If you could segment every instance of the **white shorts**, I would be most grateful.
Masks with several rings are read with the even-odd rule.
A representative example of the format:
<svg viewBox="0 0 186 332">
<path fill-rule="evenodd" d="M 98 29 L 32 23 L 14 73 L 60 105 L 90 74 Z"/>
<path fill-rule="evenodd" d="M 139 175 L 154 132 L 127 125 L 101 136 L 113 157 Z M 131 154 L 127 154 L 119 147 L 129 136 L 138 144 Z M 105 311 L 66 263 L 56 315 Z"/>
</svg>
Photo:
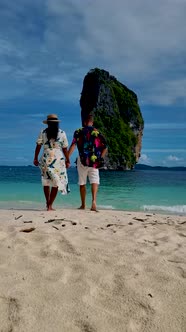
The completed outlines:
<svg viewBox="0 0 186 332">
<path fill-rule="evenodd" d="M 99 174 L 99 170 L 95 168 L 82 165 L 80 161 L 80 158 L 78 158 L 77 163 L 77 167 L 79 179 L 78 184 L 81 185 L 86 185 L 87 181 L 87 176 L 88 176 L 90 184 L 94 183 L 99 184 L 100 182 Z"/>
</svg>

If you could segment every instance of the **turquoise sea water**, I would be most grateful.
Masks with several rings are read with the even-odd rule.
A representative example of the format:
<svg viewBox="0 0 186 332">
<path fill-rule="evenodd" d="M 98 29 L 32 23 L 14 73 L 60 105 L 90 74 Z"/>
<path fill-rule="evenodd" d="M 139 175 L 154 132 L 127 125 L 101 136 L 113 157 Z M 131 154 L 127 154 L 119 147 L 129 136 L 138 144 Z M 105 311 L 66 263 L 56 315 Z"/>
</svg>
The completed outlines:
<svg viewBox="0 0 186 332">
<path fill-rule="evenodd" d="M 99 189 L 97 202 L 98 208 L 107 209 L 113 209 L 135 211 L 152 211 L 168 213 L 186 214 L 186 172 L 180 171 L 133 170 L 133 171 L 118 172 L 112 171 L 100 171 L 101 184 Z M 40 179 L 40 172 L 38 168 L 34 167 L 16 167 L 0 166 L 0 208 L 40 209 L 45 208 L 45 202 Z M 79 188 L 77 184 L 77 171 L 75 167 L 68 170 L 69 182 L 71 191 L 68 195 L 64 196 L 59 193 L 55 202 L 55 207 L 64 208 L 75 208 L 80 205 L 79 192 Z M 90 206 L 91 200 L 90 187 L 88 184 L 87 189 L 87 207 Z"/>
</svg>

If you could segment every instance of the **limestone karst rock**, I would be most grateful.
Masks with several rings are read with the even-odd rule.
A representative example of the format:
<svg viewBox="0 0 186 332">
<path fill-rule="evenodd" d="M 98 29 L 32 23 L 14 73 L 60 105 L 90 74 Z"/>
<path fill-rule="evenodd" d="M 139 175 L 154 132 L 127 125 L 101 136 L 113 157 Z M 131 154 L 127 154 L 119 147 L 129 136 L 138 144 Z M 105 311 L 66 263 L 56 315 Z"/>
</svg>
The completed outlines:
<svg viewBox="0 0 186 332">
<path fill-rule="evenodd" d="M 85 77 L 83 82 L 83 86 L 80 101 L 82 123 L 85 116 L 90 113 L 94 114 L 94 125 L 103 133 L 107 140 L 108 146 L 108 153 L 105 165 L 107 169 L 133 169 L 140 156 L 144 123 L 138 102 L 137 96 L 134 92 L 118 81 L 115 77 L 110 75 L 107 71 L 96 68 L 89 71 Z"/>
</svg>

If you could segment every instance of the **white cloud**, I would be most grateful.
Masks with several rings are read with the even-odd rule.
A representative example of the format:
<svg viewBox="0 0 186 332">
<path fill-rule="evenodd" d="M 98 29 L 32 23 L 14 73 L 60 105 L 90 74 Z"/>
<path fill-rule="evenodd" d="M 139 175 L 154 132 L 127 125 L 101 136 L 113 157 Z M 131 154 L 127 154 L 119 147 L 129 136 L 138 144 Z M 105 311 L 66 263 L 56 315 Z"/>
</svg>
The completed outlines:
<svg viewBox="0 0 186 332">
<path fill-rule="evenodd" d="M 168 161 L 182 161 L 183 159 L 184 158 L 180 158 L 174 155 L 169 155 L 167 158 Z"/>
<path fill-rule="evenodd" d="M 83 77 L 89 69 L 98 66 L 108 70 L 125 84 L 137 92 L 142 103 L 170 105 L 181 102 L 185 104 L 186 83 L 184 69 L 184 63 L 186 55 L 185 46 L 185 37 L 186 31 L 185 18 L 186 4 L 185 0 L 159 0 L 155 2 L 144 0 L 139 1 L 124 0 L 86 0 L 86 6 L 83 0 L 34 0 L 29 3 L 25 0 L 14 2 L 10 0 L 2 0 L 0 16 L 0 70 L 1 83 L 11 87 L 16 82 L 16 94 L 13 88 L 8 89 L 9 97 L 30 95 L 47 96 L 58 99 L 65 97 L 69 99 L 74 98 L 78 101 L 82 86 Z M 1 98 L 7 98 L 8 95 L 1 85 Z"/>
<path fill-rule="evenodd" d="M 144 152 L 147 153 L 186 153 L 186 149 L 143 149 L 143 154 Z"/>
<path fill-rule="evenodd" d="M 186 162 L 185 155 L 181 155 L 177 156 L 179 155 L 170 154 L 169 156 L 165 156 L 162 160 L 162 162 L 161 160 L 162 165 L 167 166 L 186 166 Z"/>
<path fill-rule="evenodd" d="M 186 104 L 186 79 L 184 78 L 180 78 L 178 79 L 173 79 L 169 81 L 164 80 L 159 84 L 154 86 L 153 90 L 152 88 L 152 92 L 148 89 L 147 89 L 143 98 L 145 98 L 145 103 L 150 104 L 162 105 L 164 106 L 173 105 L 180 101 L 185 104 Z"/>
<path fill-rule="evenodd" d="M 185 129 L 186 129 L 186 123 L 175 123 L 172 122 L 168 123 L 145 123 L 145 129 L 149 129 L 149 130 L 153 129 L 158 130 L 156 129 L 161 129 L 166 130 L 166 129 L 170 130 Z"/>
<path fill-rule="evenodd" d="M 151 159 L 145 154 L 142 154 L 139 160 L 139 164 L 140 163 L 150 164 L 151 163 Z"/>
</svg>

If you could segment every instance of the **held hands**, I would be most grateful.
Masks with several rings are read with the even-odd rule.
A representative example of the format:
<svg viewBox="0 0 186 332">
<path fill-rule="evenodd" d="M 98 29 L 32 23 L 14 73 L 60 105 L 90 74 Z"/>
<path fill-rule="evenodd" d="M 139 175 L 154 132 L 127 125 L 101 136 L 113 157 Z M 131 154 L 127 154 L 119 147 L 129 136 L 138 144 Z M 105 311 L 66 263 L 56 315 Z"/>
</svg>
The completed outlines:
<svg viewBox="0 0 186 332">
<path fill-rule="evenodd" d="M 67 168 L 71 167 L 70 166 L 70 160 L 67 160 L 65 161 L 66 167 Z"/>
</svg>

